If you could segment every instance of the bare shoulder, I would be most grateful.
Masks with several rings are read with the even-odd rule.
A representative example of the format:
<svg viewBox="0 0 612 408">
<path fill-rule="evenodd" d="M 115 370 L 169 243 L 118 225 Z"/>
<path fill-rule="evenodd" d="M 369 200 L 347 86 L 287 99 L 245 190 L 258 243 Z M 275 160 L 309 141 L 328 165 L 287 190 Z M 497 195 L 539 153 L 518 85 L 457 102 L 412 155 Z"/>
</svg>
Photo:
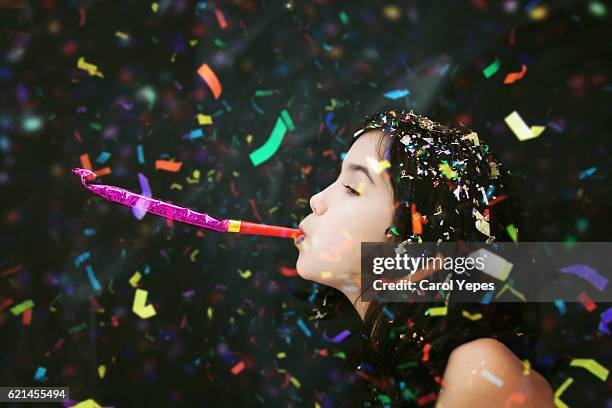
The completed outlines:
<svg viewBox="0 0 612 408">
<path fill-rule="evenodd" d="M 486 401 L 487 406 L 496 407 L 515 406 L 532 407 L 554 407 L 552 388 L 541 375 L 524 363 L 509 349 L 501 342 L 495 339 L 484 337 L 463 344 L 457 347 L 451 352 L 442 381 L 442 386 L 437 404 L 437 408 L 452 407 L 469 407 L 478 406 Z"/>
</svg>

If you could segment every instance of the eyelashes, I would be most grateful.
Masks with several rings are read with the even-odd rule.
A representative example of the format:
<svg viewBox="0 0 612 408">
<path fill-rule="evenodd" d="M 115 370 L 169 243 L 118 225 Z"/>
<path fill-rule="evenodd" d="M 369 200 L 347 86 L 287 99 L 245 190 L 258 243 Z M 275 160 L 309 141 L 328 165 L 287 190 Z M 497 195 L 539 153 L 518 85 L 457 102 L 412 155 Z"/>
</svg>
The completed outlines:
<svg viewBox="0 0 612 408">
<path fill-rule="evenodd" d="M 358 192 L 349 186 L 343 184 L 343 185 L 346 189 L 347 194 L 350 195 L 358 196 L 360 195 L 359 192 Z"/>
</svg>

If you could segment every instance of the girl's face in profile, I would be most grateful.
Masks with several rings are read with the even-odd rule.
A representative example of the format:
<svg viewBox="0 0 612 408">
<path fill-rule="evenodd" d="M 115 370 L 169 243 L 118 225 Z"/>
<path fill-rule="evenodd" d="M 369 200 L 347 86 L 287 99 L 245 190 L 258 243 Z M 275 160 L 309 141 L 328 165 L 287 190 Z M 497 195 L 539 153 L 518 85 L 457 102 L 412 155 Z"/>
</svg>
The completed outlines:
<svg viewBox="0 0 612 408">
<path fill-rule="evenodd" d="M 360 286 L 360 254 L 361 242 L 381 242 L 386 240 L 385 231 L 391 224 L 394 212 L 393 197 L 391 181 L 379 158 L 383 157 L 384 151 L 375 151 L 380 137 L 384 137 L 382 131 L 369 131 L 358 138 L 344 158 L 340 174 L 336 181 L 320 192 L 311 197 L 310 202 L 312 212 L 299 224 L 306 237 L 301 243 L 297 243 L 299 254 L 296 266 L 297 272 L 302 278 L 331 286 L 343 292 L 350 297 L 351 292 L 358 293 Z M 385 148 L 386 141 L 382 144 L 381 149 Z"/>
</svg>

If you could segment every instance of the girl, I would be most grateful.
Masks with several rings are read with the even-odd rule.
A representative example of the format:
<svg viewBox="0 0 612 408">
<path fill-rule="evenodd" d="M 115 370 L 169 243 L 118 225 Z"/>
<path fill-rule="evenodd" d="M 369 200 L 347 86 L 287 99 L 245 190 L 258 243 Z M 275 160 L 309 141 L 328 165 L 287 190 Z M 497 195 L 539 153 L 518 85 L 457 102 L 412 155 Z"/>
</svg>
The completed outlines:
<svg viewBox="0 0 612 408">
<path fill-rule="evenodd" d="M 316 319 L 326 319 L 342 313 L 342 306 L 348 299 L 361 318 L 362 340 L 358 369 L 361 376 L 369 380 L 372 392 L 370 400 L 364 405 L 463 407 L 525 406 L 553 407 L 553 395 L 549 383 L 532 367 L 534 345 L 539 332 L 539 310 L 534 303 L 448 303 L 446 316 L 430 316 L 424 312 L 442 303 L 406 302 L 381 303 L 360 301 L 360 242 L 403 242 L 478 241 L 493 242 L 517 240 L 520 216 L 509 173 L 491 154 L 489 146 L 481 143 L 477 134 L 461 126 L 457 129 L 449 128 L 419 115 L 401 110 L 378 113 L 368 117 L 354 134 L 337 180 L 310 199 L 312 211 L 299 225 L 305 236 L 295 240 L 300 253 L 295 267 L 301 277 L 324 285 L 315 302 Z M 471 316 L 481 315 L 478 319 L 466 319 L 466 312 Z"/>
</svg>

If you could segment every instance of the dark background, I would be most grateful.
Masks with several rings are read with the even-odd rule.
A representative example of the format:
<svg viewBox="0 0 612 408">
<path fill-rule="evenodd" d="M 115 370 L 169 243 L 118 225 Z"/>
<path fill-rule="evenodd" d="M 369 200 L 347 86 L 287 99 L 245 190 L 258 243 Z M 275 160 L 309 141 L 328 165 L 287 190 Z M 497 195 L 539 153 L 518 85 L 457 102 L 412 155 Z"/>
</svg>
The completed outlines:
<svg viewBox="0 0 612 408">
<path fill-rule="evenodd" d="M 0 1 L 1 62 L 0 67 L 0 226 L 0 385 L 68 385 L 74 402 L 92 398 L 104 406 L 188 405 L 193 406 L 359 406 L 362 388 L 345 359 L 355 335 L 338 344 L 326 340 L 359 321 L 356 314 L 317 327 L 305 317 L 310 305 L 292 295 L 295 290 L 316 290 L 316 286 L 295 276 L 296 250 L 291 240 L 217 233 L 147 215 L 139 221 L 129 208 L 105 201 L 85 190 L 70 169 L 82 166 L 80 156 L 87 153 L 95 170 L 109 167 L 112 172 L 95 181 L 141 192 L 137 174 L 146 175 L 154 196 L 213 216 L 295 227 L 310 211 L 308 199 L 336 179 L 347 144 L 357 124 L 367 115 L 387 108 L 408 108 L 450 126 L 460 123 L 473 128 L 515 175 L 528 222 L 521 230 L 538 241 L 609 241 L 612 209 L 610 203 L 612 28 L 609 3 L 581 1 L 406 1 L 402 2 L 254 1 L 199 2 L 161 1 L 155 13 L 147 1 Z M 566 311 L 547 303 L 538 364 L 549 368 L 554 390 L 570 376 L 575 380 L 560 398 L 570 406 L 611 406 L 610 386 L 581 367 L 555 368 L 560 359 L 593 358 L 610 369 L 610 336 L 598 329 L 601 314 L 611 306 L 600 302 L 591 313 L 575 299 L 566 299 Z M 257 167 L 248 156 L 266 141 L 282 110 L 288 111 L 295 125 L 273 157 Z M 515 109 L 529 125 L 547 126 L 542 136 L 520 143 L 503 119 Z M 138 284 L 158 313 L 146 321 L 131 312 L 135 289 L 128 281 L 137 270 L 143 275 Z M 217 101 L 196 71 L 206 62 L 218 76 L 224 90 Z M 30 298 L 34 303 L 30 325 L 9 310 Z M 155 160 L 182 161 L 180 172 L 155 170 Z M 80 57 L 97 66 L 105 77 L 92 76 L 76 66 Z M 506 74 L 519 71 L 526 64 L 526 76 L 511 84 L 503 84 Z M 408 89 L 411 94 L 392 101 L 383 94 L 396 89 Z M 97 293 L 86 275 L 89 265 L 103 289 Z M 499 70 L 488 79 L 482 70 L 498 58 Z M 198 125 L 198 113 L 213 115 L 214 125 Z M 214 10 L 221 10 L 228 26 L 221 28 Z M 185 137 L 198 127 L 204 131 L 201 139 Z M 230 370 L 242 360 L 246 368 L 235 376 Z M 310 337 L 296 324 L 300 318 L 310 330 Z M 91 257 L 78 265 L 74 261 L 87 251 Z M 103 151 L 111 154 L 104 163 L 96 161 Z M 42 378 L 34 379 L 39 366 L 47 370 Z M 144 164 L 138 160 L 138 145 L 143 146 Z M 268 96 L 255 96 L 258 90 L 273 91 Z M 107 373 L 101 378 L 97 367 L 104 365 Z M 188 183 L 198 169 L 199 182 Z"/>
</svg>

